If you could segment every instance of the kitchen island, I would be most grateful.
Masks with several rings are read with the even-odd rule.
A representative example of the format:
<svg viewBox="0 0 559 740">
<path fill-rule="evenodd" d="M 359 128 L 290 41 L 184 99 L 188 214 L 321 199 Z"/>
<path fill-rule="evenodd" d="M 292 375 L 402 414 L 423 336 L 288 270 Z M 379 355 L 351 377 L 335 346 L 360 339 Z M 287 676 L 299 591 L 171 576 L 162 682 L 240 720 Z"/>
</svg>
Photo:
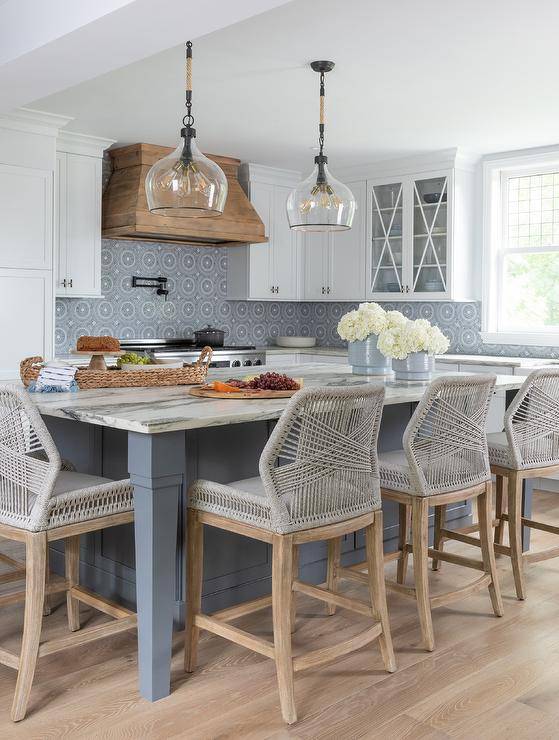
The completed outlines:
<svg viewBox="0 0 559 740">
<path fill-rule="evenodd" d="M 92 389 L 74 394 L 31 395 L 52 433 L 63 456 L 73 461 L 78 470 L 117 479 L 130 475 L 135 491 L 135 529 L 115 528 L 83 540 L 81 572 L 86 585 L 108 592 L 115 598 L 134 600 L 134 580 L 138 613 L 140 693 L 153 702 L 170 692 L 170 666 L 173 617 L 179 620 L 182 595 L 182 539 L 185 490 L 191 480 L 200 477 L 226 482 L 257 475 L 259 454 L 288 400 L 221 400 L 190 397 L 188 386 L 163 388 Z M 206 597 L 204 608 L 212 610 L 269 592 L 270 580 L 269 546 L 210 528 L 205 541 Z M 368 383 L 385 384 L 386 398 L 379 442 L 381 451 L 401 447 L 402 432 L 427 386 L 352 375 L 349 366 L 307 365 L 281 368 L 310 386 Z M 301 565 L 305 579 L 319 581 L 323 574 L 325 551 L 314 546 L 302 553 Z M 343 543 L 347 562 L 362 560 L 363 541 L 359 535 Z M 497 389 L 513 393 L 519 388 L 523 379 L 512 376 L 497 376 Z M 393 512 L 386 511 L 385 541 L 395 538 L 396 520 Z M 209 379 L 244 375 L 244 371 L 210 371 Z M 449 518 L 463 517 L 468 512 L 464 506 L 450 513 Z M 53 564 L 60 567 L 62 555 L 54 552 Z"/>
</svg>

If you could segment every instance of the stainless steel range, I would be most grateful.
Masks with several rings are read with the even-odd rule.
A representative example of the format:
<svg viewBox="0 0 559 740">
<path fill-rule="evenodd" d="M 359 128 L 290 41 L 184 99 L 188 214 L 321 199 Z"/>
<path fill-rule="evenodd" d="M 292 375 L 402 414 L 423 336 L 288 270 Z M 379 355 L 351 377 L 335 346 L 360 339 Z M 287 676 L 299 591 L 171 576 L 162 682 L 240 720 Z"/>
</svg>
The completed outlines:
<svg viewBox="0 0 559 740">
<path fill-rule="evenodd" d="M 121 348 L 125 351 L 150 354 L 153 358 L 180 359 L 187 363 L 194 362 L 198 358 L 201 348 L 196 346 L 191 339 L 154 339 L 152 340 L 120 340 Z M 222 347 L 213 348 L 213 355 L 210 367 L 215 368 L 240 367 L 265 366 L 266 357 L 265 352 L 250 345 L 244 346 L 226 345 Z"/>
</svg>

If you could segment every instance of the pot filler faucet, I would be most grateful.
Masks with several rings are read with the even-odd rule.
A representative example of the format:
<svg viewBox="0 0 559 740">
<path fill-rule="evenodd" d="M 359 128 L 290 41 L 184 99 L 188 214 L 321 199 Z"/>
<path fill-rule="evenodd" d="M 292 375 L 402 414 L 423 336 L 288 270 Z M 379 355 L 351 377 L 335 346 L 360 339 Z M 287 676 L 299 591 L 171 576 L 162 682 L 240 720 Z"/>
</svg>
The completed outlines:
<svg viewBox="0 0 559 740">
<path fill-rule="evenodd" d="M 132 276 L 132 288 L 157 288 L 156 294 L 160 296 L 164 296 L 166 302 L 169 292 L 167 287 L 168 277 L 150 277 Z"/>
</svg>

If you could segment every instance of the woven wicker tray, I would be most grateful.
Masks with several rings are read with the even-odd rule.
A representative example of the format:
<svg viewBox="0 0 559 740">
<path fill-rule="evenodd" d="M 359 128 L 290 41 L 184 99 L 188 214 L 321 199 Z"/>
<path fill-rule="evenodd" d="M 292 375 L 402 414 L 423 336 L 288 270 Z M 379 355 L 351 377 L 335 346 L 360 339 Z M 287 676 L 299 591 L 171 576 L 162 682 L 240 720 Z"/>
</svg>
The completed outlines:
<svg viewBox="0 0 559 740">
<path fill-rule="evenodd" d="M 92 370 L 85 368 L 78 368 L 75 378 L 81 389 L 128 387 L 157 387 L 181 385 L 194 385 L 204 383 L 213 352 L 210 347 L 204 347 L 201 351 L 199 357 L 196 362 L 181 368 L 162 368 L 157 370 L 141 371 L 142 370 L 126 371 L 118 369 Z M 38 356 L 24 359 L 20 364 L 20 376 L 23 383 L 26 387 L 33 381 L 37 380 L 40 370 L 44 363 L 43 358 Z"/>
</svg>

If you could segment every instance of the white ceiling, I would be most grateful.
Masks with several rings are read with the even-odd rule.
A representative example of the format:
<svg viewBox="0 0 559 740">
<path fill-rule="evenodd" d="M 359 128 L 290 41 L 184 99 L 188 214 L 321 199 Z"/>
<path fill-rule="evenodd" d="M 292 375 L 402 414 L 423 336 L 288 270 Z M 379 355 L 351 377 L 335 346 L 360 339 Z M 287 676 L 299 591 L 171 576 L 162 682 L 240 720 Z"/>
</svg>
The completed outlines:
<svg viewBox="0 0 559 740">
<path fill-rule="evenodd" d="M 180 0 L 59 0 L 0 0 L 0 112 L 5 112 L 91 79 L 160 52 L 183 42 L 186 26 L 193 37 L 209 33 L 282 4 L 288 0 L 217 0 L 196 3 Z"/>
<path fill-rule="evenodd" d="M 559 133 L 558 57 L 556 51 L 559 22 L 559 3 L 555 0 L 357 0 L 297 0 L 200 38 L 194 44 L 194 110 L 199 143 L 205 151 L 230 155 L 258 163 L 309 169 L 316 135 L 318 77 L 305 65 L 313 59 L 333 59 L 337 67 L 327 78 L 327 151 L 334 174 L 337 167 L 456 146 L 479 153 L 558 143 Z M 183 48 L 178 46 L 34 103 L 32 107 L 76 117 L 67 128 L 119 140 L 120 145 L 139 141 L 169 145 L 176 143 L 183 110 Z"/>
</svg>

